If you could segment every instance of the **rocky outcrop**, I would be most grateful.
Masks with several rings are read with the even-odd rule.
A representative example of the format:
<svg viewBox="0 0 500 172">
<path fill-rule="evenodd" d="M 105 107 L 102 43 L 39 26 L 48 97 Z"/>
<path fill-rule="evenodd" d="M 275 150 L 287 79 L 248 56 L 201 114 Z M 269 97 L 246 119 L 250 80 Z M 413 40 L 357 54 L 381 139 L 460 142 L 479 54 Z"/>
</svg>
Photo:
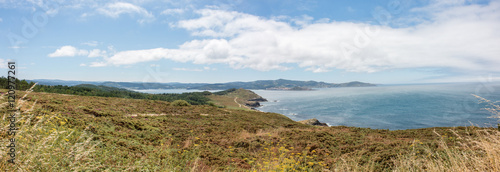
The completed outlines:
<svg viewBox="0 0 500 172">
<path fill-rule="evenodd" d="M 245 105 L 249 107 L 254 107 L 252 108 L 259 107 L 261 106 L 259 102 L 257 101 L 247 101 Z"/>
<path fill-rule="evenodd" d="M 261 106 L 262 105 L 258 102 L 267 102 L 267 99 L 263 98 L 259 96 L 260 97 L 256 98 L 250 99 L 246 101 L 245 105 L 251 108 L 256 108 Z"/>
<path fill-rule="evenodd" d="M 299 121 L 298 122 L 303 124 L 310 125 L 320 126 L 324 126 L 328 127 L 329 126 L 325 123 L 323 123 L 319 122 L 319 120 L 315 118 L 314 118 L 312 119 L 311 119 Z"/>
<path fill-rule="evenodd" d="M 268 100 L 264 98 L 260 97 L 259 98 L 251 99 L 247 100 L 250 101 L 264 102 L 265 102 L 269 101 Z"/>
</svg>

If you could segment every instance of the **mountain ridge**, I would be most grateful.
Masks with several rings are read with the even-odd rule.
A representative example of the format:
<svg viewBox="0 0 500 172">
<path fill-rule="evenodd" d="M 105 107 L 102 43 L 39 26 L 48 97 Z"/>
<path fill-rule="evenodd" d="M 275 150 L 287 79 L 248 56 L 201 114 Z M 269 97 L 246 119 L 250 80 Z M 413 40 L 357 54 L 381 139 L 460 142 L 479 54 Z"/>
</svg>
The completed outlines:
<svg viewBox="0 0 500 172">
<path fill-rule="evenodd" d="M 83 84 L 89 84 L 120 88 L 132 90 L 159 89 L 183 89 L 206 90 L 224 90 L 233 88 L 254 89 L 270 89 L 287 90 L 291 88 L 303 88 L 306 90 L 313 88 L 321 88 L 344 87 L 358 87 L 377 86 L 374 84 L 357 81 L 355 81 L 344 83 L 330 83 L 319 81 L 305 81 L 281 79 L 273 80 L 260 80 L 245 82 L 240 81 L 221 83 L 185 83 L 173 82 L 169 83 L 139 82 L 132 82 L 96 81 L 68 81 L 60 80 L 40 79 L 28 80 L 44 85 L 60 85 L 73 86 Z"/>
</svg>

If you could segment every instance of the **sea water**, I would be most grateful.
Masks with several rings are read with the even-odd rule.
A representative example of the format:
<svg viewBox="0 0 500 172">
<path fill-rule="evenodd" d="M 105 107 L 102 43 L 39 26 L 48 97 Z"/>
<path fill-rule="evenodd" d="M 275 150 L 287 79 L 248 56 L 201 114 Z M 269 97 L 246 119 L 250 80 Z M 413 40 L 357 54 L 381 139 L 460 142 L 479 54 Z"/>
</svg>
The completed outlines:
<svg viewBox="0 0 500 172">
<path fill-rule="evenodd" d="M 385 85 L 373 87 L 352 87 L 316 89 L 312 91 L 288 91 L 266 90 L 252 90 L 256 93 L 267 99 L 258 110 L 266 112 L 273 112 L 283 114 L 296 121 L 314 118 L 331 126 L 351 126 L 378 129 L 388 129 L 392 130 L 437 127 L 471 126 L 496 127 L 499 118 L 490 118 L 493 114 L 485 110 L 487 104 L 481 103 L 472 94 L 478 95 L 493 101 L 500 101 L 500 84 L 470 83 L 462 83 L 460 84 L 439 84 L 417 85 Z"/>
</svg>

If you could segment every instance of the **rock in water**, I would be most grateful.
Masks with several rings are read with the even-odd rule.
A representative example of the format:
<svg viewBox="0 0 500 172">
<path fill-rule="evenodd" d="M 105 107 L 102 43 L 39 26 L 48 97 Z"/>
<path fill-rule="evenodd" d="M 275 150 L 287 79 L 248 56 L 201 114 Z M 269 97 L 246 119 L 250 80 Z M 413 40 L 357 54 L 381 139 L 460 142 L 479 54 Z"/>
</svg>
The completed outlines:
<svg viewBox="0 0 500 172">
<path fill-rule="evenodd" d="M 328 127 L 329 126 L 325 123 L 323 123 L 319 122 L 319 120 L 315 118 L 314 118 L 312 119 L 311 119 L 299 121 L 298 122 L 303 124 L 310 125 L 320 126 L 324 126 Z"/>
</svg>

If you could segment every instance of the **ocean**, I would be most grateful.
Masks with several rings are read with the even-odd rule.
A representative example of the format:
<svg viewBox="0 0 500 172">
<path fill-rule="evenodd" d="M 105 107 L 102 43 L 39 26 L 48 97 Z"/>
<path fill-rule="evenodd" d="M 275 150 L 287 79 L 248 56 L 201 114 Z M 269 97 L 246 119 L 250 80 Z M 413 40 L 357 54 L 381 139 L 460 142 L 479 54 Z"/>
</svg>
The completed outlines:
<svg viewBox="0 0 500 172">
<path fill-rule="evenodd" d="M 487 118 L 493 115 L 485 109 L 486 105 L 473 96 L 475 94 L 494 101 L 500 101 L 500 84 L 466 83 L 468 84 L 441 84 L 419 85 L 400 85 L 369 87 L 353 87 L 317 89 L 313 91 L 286 91 L 252 90 L 270 101 L 260 103 L 264 106 L 257 109 L 266 112 L 273 112 L 282 114 L 296 121 L 314 118 L 331 126 L 350 126 L 377 129 L 387 129 L 394 130 L 439 127 L 470 126 L 496 127 L 499 118 Z"/>
<path fill-rule="evenodd" d="M 495 84 L 489 83 L 462 83 L 460 84 L 437 84 L 415 85 L 382 85 L 374 87 L 356 87 L 324 88 L 308 91 L 251 90 L 270 101 L 261 103 L 262 107 L 256 108 L 261 111 L 280 113 L 296 121 L 314 118 L 331 126 L 350 126 L 377 129 L 387 129 L 394 130 L 439 127 L 469 126 L 496 127 L 499 118 L 487 118 L 494 115 L 483 109 L 487 106 L 471 94 L 478 95 L 493 101 L 500 101 L 500 83 Z M 199 91 L 195 90 L 175 89 L 177 90 L 144 90 L 140 92 L 155 93 L 177 93 Z"/>
</svg>

